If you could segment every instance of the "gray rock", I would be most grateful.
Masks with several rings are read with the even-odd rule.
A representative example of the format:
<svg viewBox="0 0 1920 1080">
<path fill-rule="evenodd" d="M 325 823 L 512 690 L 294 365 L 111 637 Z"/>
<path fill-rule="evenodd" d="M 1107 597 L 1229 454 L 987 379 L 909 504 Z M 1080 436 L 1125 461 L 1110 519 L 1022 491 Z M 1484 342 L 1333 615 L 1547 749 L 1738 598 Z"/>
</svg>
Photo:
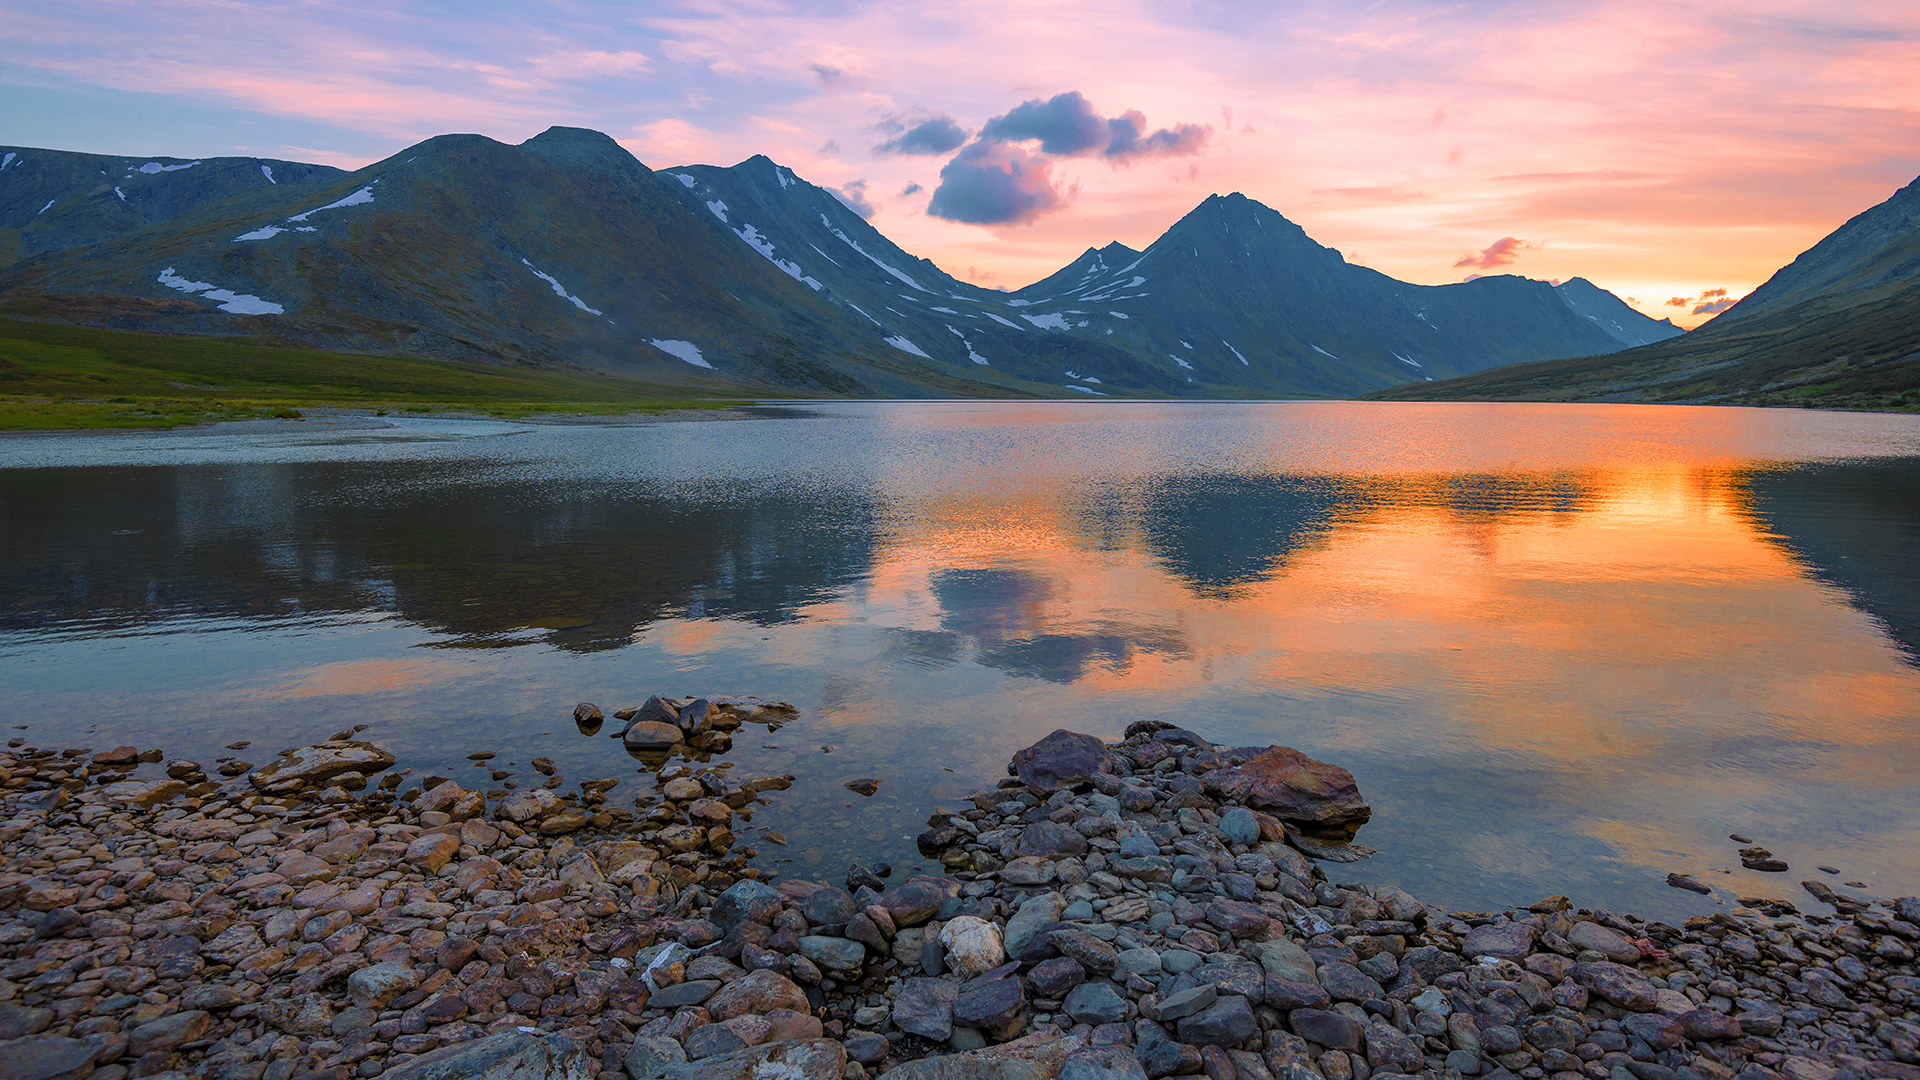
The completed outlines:
<svg viewBox="0 0 1920 1080">
<path fill-rule="evenodd" d="M 1147 975 L 1156 974 L 1162 970 L 1160 954 L 1154 949 L 1142 947 L 1121 951 L 1118 955 L 1116 963 L 1116 974 L 1123 976 L 1129 974 Z"/>
<path fill-rule="evenodd" d="M 1579 949 L 1588 949 L 1602 953 L 1609 961 L 1629 965 L 1638 963 L 1643 953 L 1617 932 L 1593 922 L 1578 922 L 1567 935 L 1567 941 Z"/>
<path fill-rule="evenodd" d="M 746 1041 L 737 1033 L 726 1025 L 715 1023 L 704 1025 L 687 1034 L 682 1041 L 688 1060 L 692 1062 L 720 1056 L 740 1050 L 747 1046 Z"/>
<path fill-rule="evenodd" d="M 859 911 L 849 894 L 835 887 L 827 887 L 815 891 L 800 903 L 801 912 L 811 926 L 842 926 Z"/>
<path fill-rule="evenodd" d="M 0 1004 L 0 1041 L 17 1039 L 43 1031 L 52 1023 L 53 1013 L 51 1009 L 25 1006 L 9 1002 Z"/>
<path fill-rule="evenodd" d="M 839 1080 L 846 1068 L 846 1054 L 841 1042 L 829 1039 L 779 1041 L 740 1049 L 696 1061 L 670 1064 L 659 1074 L 659 1080 L 833 1080 Z"/>
<path fill-rule="evenodd" d="M 1057 1080 L 1069 1056 L 1086 1048 L 1086 1040 L 1077 1036 L 1062 1036 L 1049 1032 L 1041 1032 L 1001 1045 L 909 1061 L 896 1066 L 885 1074 L 888 1080 Z"/>
<path fill-rule="evenodd" d="M 347 979 L 348 995 L 355 1005 L 376 1010 L 383 1009 L 392 999 L 414 989 L 420 980 L 409 966 L 395 963 L 377 963 L 353 972 Z"/>
<path fill-rule="evenodd" d="M 1077 1051 L 1066 1058 L 1058 1075 L 1058 1080 L 1147 1080 L 1147 1073 L 1130 1048 L 1118 1044 Z"/>
<path fill-rule="evenodd" d="M 938 978 L 917 977 L 906 980 L 894 1002 L 892 1013 L 893 1023 L 899 1030 L 935 1041 L 946 1041 L 953 1032 L 953 1004 L 960 988 L 954 983 Z"/>
<path fill-rule="evenodd" d="M 1117 964 L 1118 954 L 1113 947 L 1087 931 L 1076 927 L 1070 927 L 1047 932 L 1046 941 L 1062 954 L 1076 959 L 1092 971 L 1104 974 L 1111 973 Z"/>
<path fill-rule="evenodd" d="M 1019 979 L 1009 972 L 1007 977 L 975 979 L 963 986 L 953 1003 L 953 1020 L 958 1025 L 979 1029 L 997 1039 L 1005 1040 L 1013 1037 L 1024 1023 L 1027 1003 L 1024 989 Z"/>
<path fill-rule="evenodd" d="M 594 1075 L 587 1050 L 572 1038 L 516 1029 L 432 1051 L 380 1074 L 382 1080 L 590 1080 Z"/>
<path fill-rule="evenodd" d="M 1335 963 L 1324 965 L 1319 969 L 1319 983 L 1333 1000 L 1360 1003 L 1370 1000 L 1381 1000 L 1385 998 L 1385 992 L 1378 982 L 1348 964 Z"/>
<path fill-rule="evenodd" d="M 670 750 L 672 746 L 684 740 L 684 734 L 676 724 L 653 720 L 636 720 L 623 733 L 623 742 L 627 749 L 656 752 Z"/>
<path fill-rule="evenodd" d="M 1285 940 L 1272 940 L 1256 943 L 1252 946 L 1259 962 L 1267 973 L 1289 981 L 1318 985 L 1317 967 L 1309 954 L 1301 946 Z"/>
<path fill-rule="evenodd" d="M 1205 908 L 1205 920 L 1209 925 L 1243 939 L 1257 939 L 1263 937 L 1270 920 L 1258 905 L 1244 901 L 1221 898 L 1208 903 Z"/>
<path fill-rule="evenodd" d="M 257 790 L 270 795 L 292 794 L 347 772 L 370 774 L 392 767 L 396 759 L 390 752 L 364 741 L 340 740 L 300 748 L 249 774 L 247 779 Z"/>
<path fill-rule="evenodd" d="M 216 1022 L 206 1011 L 194 1010 L 164 1016 L 134 1029 L 129 1035 L 128 1053 L 137 1057 L 153 1051 L 172 1051 L 185 1044 L 201 1038 Z"/>
<path fill-rule="evenodd" d="M 859 1032 L 848 1036 L 843 1042 L 848 1058 L 866 1065 L 872 1065 L 883 1060 L 891 1048 L 890 1042 L 885 1036 L 870 1032 Z"/>
<path fill-rule="evenodd" d="M 1177 1025 L 1180 1041 L 1196 1045 L 1237 1046 L 1257 1030 L 1257 1022 L 1247 999 L 1238 995 L 1218 998 L 1213 1004 L 1197 1013 L 1179 1020 Z"/>
<path fill-rule="evenodd" d="M 1041 821 L 1027 826 L 1023 831 L 1016 848 L 1017 855 L 1049 859 L 1083 855 L 1088 849 L 1088 841 L 1081 833 L 1066 824 L 1050 821 Z"/>
<path fill-rule="evenodd" d="M 1260 838 L 1259 824 L 1252 811 L 1244 807 L 1235 806 L 1227 810 L 1221 815 L 1218 827 L 1223 839 L 1229 843 L 1250 846 L 1258 842 Z"/>
<path fill-rule="evenodd" d="M 1168 994 L 1156 1007 L 1156 1017 L 1163 1022 L 1181 1019 L 1196 1014 L 1211 1006 L 1218 999 L 1218 990 L 1211 985 L 1202 985 Z"/>
<path fill-rule="evenodd" d="M 1136 1059 L 1149 1077 L 1156 1078 L 1178 1075 L 1188 1075 L 1198 1073 L 1201 1069 L 1203 1061 L 1200 1051 L 1195 1047 L 1164 1038 L 1141 1043 L 1135 1051 Z"/>
<path fill-rule="evenodd" d="M 699 1004 L 707 1000 L 721 985 L 717 980 L 691 980 L 662 988 L 651 994 L 647 1005 L 654 1008 L 675 1008 Z"/>
<path fill-rule="evenodd" d="M 1375 1072 L 1394 1072 L 1417 1074 L 1425 1068 L 1423 1047 L 1419 1039 L 1402 1033 L 1388 1024 L 1377 1022 L 1365 1028 L 1366 1052 L 1369 1066 Z"/>
<path fill-rule="evenodd" d="M 1648 979 L 1635 970 L 1615 962 L 1576 963 L 1571 974 L 1575 982 L 1618 1007 L 1634 1011 L 1647 1011 L 1655 1008 L 1658 1000 L 1656 989 Z"/>
<path fill-rule="evenodd" d="M 1290 1014 L 1289 1021 L 1294 1032 L 1303 1038 L 1332 1049 L 1355 1051 L 1361 1048 L 1364 1027 L 1359 1022 L 1339 1012 L 1315 1009 L 1297 1009 Z"/>
<path fill-rule="evenodd" d="M 624 1067 L 631 1080 L 657 1080 L 669 1065 L 686 1062 L 687 1058 L 684 1050 L 678 1042 L 669 1038 L 649 1038 L 643 1037 L 636 1040 L 624 1058 Z"/>
<path fill-rule="evenodd" d="M 1242 996 L 1256 1002 L 1263 996 L 1265 976 L 1262 970 L 1257 964 L 1237 958 L 1229 958 L 1207 963 L 1193 973 L 1195 977 L 1215 987 L 1221 996 Z"/>
<path fill-rule="evenodd" d="M 1014 755 L 1008 766 L 1009 773 L 1018 776 L 1030 789 L 1044 795 L 1060 789 L 1088 783 L 1094 774 L 1113 773 L 1113 756 L 1104 742 L 1094 736 L 1062 730 L 1057 730 Z"/>
<path fill-rule="evenodd" d="M 1126 1020 L 1129 1010 L 1129 1003 L 1118 994 L 1109 981 L 1083 982 L 1068 993 L 1064 1002 L 1064 1009 L 1075 1022 L 1092 1024 L 1117 1023 Z"/>
<path fill-rule="evenodd" d="M 858 971 L 864 963 L 866 955 L 866 947 L 857 942 L 842 938 L 812 935 L 799 939 L 801 955 L 829 970 L 844 972 Z"/>
<path fill-rule="evenodd" d="M 1268 974 L 1263 981 L 1262 996 L 1263 1003 L 1284 1012 L 1289 1012 L 1296 1009 L 1324 1009 L 1331 1001 L 1329 993 L 1319 985 L 1294 981 Z"/>
<path fill-rule="evenodd" d="M 1087 973 L 1083 965 L 1069 957 L 1056 957 L 1038 963 L 1029 973 L 1029 978 L 1034 991 L 1038 996 L 1046 998 L 1059 998 L 1076 986 L 1086 981 Z"/>
<path fill-rule="evenodd" d="M 1064 898 L 1058 893 L 1047 893 L 1031 897 L 1008 919 L 1003 936 L 1005 950 L 1009 956 L 1019 956 L 1026 948 L 1035 932 L 1046 923 L 1059 920 L 1065 905 Z"/>
<path fill-rule="evenodd" d="M 0 1059 L 0 1075 L 9 1080 L 80 1080 L 92 1074 L 94 1058 L 98 1049 L 92 1042 L 57 1036 L 36 1035 L 19 1039 L 6 1045 Z"/>
<path fill-rule="evenodd" d="M 730 931 L 743 922 L 767 924 L 785 903 L 780 893 L 759 881 L 744 879 L 725 890 L 716 901 L 707 918 L 724 932 Z"/>
<path fill-rule="evenodd" d="M 1534 927 L 1527 924 L 1489 924 L 1472 928 L 1468 933 L 1462 947 L 1463 954 L 1472 958 L 1486 956 L 1518 962 L 1531 952 L 1535 937 Z"/>
</svg>

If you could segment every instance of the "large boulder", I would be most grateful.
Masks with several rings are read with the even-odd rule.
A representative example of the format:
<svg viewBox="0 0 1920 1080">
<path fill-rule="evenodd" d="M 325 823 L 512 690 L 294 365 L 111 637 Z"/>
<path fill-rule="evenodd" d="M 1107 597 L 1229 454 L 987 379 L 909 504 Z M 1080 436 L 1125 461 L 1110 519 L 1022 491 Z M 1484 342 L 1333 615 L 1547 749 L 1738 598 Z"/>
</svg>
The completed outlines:
<svg viewBox="0 0 1920 1080">
<path fill-rule="evenodd" d="M 694 1061 L 664 1063 L 651 1077 L 635 1077 L 635 1080 L 839 1080 L 846 1068 L 847 1060 L 842 1043 L 829 1038 L 771 1042 L 742 1048 Z"/>
<path fill-rule="evenodd" d="M 1053 1032 L 1040 1032 L 1003 1044 L 972 1051 L 922 1058 L 900 1064 L 884 1074 L 891 1080 L 1055 1080 L 1069 1057 L 1088 1046 L 1084 1036 L 1063 1036 Z"/>
<path fill-rule="evenodd" d="M 1244 748 L 1234 753 L 1249 755 L 1242 764 L 1207 771 L 1199 778 L 1210 792 L 1268 813 L 1319 839 L 1348 841 L 1371 816 L 1370 806 L 1360 794 L 1355 780 L 1349 770 L 1311 758 L 1295 749 L 1272 745 L 1264 749 Z"/>
<path fill-rule="evenodd" d="M 262 793 L 273 795 L 291 794 L 308 789 L 347 772 L 374 773 L 390 768 L 396 760 L 393 754 L 368 742 L 353 740 L 336 740 L 296 749 L 248 775 L 249 782 Z"/>
<path fill-rule="evenodd" d="M 1008 773 L 1016 776 L 1031 789 L 1042 794 L 1090 783 L 1093 776 L 1113 773 L 1113 758 L 1107 746 L 1099 737 L 1059 729 L 1015 754 L 1009 763 Z"/>
<path fill-rule="evenodd" d="M 380 1074 L 383 1080 L 591 1080 L 595 1075 L 587 1049 L 574 1039 L 521 1027 L 433 1051 Z"/>
</svg>

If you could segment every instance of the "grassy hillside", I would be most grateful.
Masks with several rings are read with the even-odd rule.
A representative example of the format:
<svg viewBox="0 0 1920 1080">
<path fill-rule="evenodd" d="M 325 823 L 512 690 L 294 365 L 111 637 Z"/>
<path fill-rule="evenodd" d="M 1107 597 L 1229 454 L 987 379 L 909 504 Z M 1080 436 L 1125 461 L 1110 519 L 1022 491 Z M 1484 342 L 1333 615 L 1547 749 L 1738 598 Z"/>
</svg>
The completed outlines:
<svg viewBox="0 0 1920 1080">
<path fill-rule="evenodd" d="M 303 407 L 362 407 L 412 411 L 449 409 L 512 417 L 555 412 L 614 413 L 724 407 L 728 402 L 690 396 L 688 389 L 599 374 L 509 368 L 401 357 L 352 355 L 284 347 L 244 338 L 179 336 L 53 324 L 6 317 L 20 312 L 0 310 L 0 430 L 173 426 L 210 420 L 293 414 Z"/>
<path fill-rule="evenodd" d="M 1863 303 L 1847 306 L 1845 295 L 1712 323 L 1681 337 L 1608 355 L 1508 366 L 1450 380 L 1391 388 L 1366 396 L 1375 400 L 1669 402 L 1920 411 L 1920 287 L 1912 287 Z"/>
</svg>

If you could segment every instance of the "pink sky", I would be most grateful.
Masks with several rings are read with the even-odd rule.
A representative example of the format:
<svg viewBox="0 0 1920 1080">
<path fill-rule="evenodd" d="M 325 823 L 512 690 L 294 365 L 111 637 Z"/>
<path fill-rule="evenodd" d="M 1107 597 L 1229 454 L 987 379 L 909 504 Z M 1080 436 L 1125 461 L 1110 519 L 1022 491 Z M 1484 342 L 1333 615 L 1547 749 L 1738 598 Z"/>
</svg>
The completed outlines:
<svg viewBox="0 0 1920 1080">
<path fill-rule="evenodd" d="M 0 46 L 0 95 L 58 105 L 59 123 L 0 109 L 0 140 L 111 153 L 260 154 L 359 166 L 434 134 L 470 130 L 515 143 L 555 123 L 609 132 L 649 165 L 730 164 L 762 152 L 825 187 L 864 183 L 875 225 L 905 248 L 981 285 L 1019 287 L 1111 239 L 1141 248 L 1211 192 L 1239 191 L 1270 205 L 1352 259 L 1404 280 L 1436 284 L 1487 271 L 1596 281 L 1652 314 L 1695 326 L 1711 289 L 1737 299 L 1818 238 L 1920 174 L 1920 9 L 1909 3 L 1684 5 L 1608 0 L 1579 4 L 1318 4 L 977 2 L 532 4 L 346 1 L 327 5 L 6 1 L 8 33 Z M 1078 90 L 1104 118 L 1139 110 L 1148 130 L 1194 124 L 1213 128 L 1200 152 L 1162 158 L 1054 158 L 1055 208 L 1024 224 L 979 226 L 938 219 L 925 211 L 948 157 L 875 154 L 894 122 L 949 116 L 970 133 L 1019 104 Z M 156 102 L 176 124 L 126 120 Z"/>
</svg>

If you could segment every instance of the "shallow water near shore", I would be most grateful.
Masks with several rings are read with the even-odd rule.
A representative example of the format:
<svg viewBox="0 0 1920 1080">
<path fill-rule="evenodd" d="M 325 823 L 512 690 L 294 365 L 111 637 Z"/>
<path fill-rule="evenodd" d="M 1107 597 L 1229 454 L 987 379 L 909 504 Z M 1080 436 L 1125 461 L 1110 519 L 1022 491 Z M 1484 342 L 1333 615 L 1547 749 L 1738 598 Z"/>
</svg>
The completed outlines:
<svg viewBox="0 0 1920 1080">
<path fill-rule="evenodd" d="M 574 729 L 575 701 L 630 707 L 652 692 L 746 694 L 792 701 L 800 713 L 786 728 L 736 733 L 736 775 L 798 776 L 743 834 L 770 869 L 837 880 L 852 857 L 926 866 L 911 842 L 930 809 L 998 780 L 1011 753 L 1057 727 L 1116 736 L 1134 719 L 1169 719 L 1226 744 L 1287 744 L 1352 769 L 1376 814 L 1358 838 L 1381 854 L 1330 877 L 1402 885 L 1424 899 L 1473 910 L 1567 893 L 1583 904 L 1669 917 L 1715 910 L 1715 900 L 1666 887 L 1669 870 L 1694 875 L 1724 899 L 1772 895 L 1821 911 L 1796 883 L 1811 877 L 1864 897 L 1920 894 L 1920 419 L 1902 416 L 1640 406 L 973 402 L 808 404 L 741 423 L 551 426 L 440 420 L 0 439 L 0 719 L 37 746 L 155 746 L 206 763 L 227 755 L 256 763 L 359 722 L 409 764 L 491 788 L 465 755 L 488 750 L 524 783 L 532 756 L 553 758 L 569 781 L 620 776 L 617 803 L 654 785 L 614 739 Z M 1750 836 L 1793 865 L 1787 875 L 1742 870 L 1730 832 Z M 857 777 L 882 778 L 871 800 L 841 786 Z"/>
</svg>

